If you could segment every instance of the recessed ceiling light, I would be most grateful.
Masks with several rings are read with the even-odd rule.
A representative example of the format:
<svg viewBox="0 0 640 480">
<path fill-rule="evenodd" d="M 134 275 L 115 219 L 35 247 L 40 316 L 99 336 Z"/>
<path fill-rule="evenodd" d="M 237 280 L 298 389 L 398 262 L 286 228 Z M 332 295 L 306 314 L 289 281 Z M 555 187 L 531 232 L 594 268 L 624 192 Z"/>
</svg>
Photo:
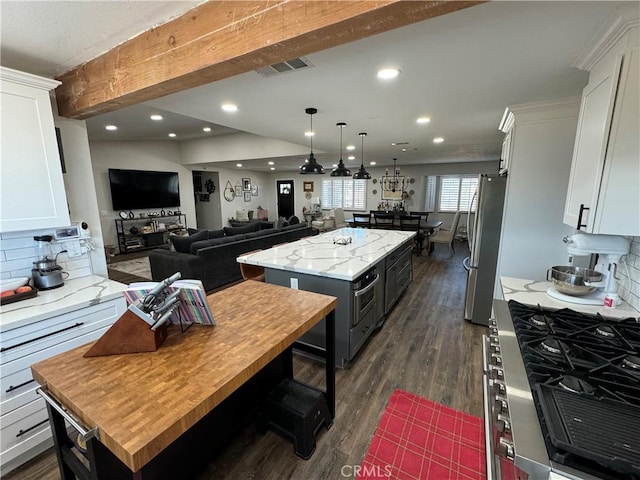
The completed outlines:
<svg viewBox="0 0 640 480">
<path fill-rule="evenodd" d="M 270 167 L 270 170 L 273 171 L 275 170 L 275 167 Z"/>
<path fill-rule="evenodd" d="M 274 165 L 274 162 L 273 161 L 269 161 L 268 164 L 269 165 Z"/>
<path fill-rule="evenodd" d="M 203 132 L 207 132 L 207 133 L 212 131 L 211 127 L 203 127 Z"/>
<path fill-rule="evenodd" d="M 346 148 L 347 151 L 351 151 L 355 150 L 356 147 L 353 145 L 347 145 Z"/>
<path fill-rule="evenodd" d="M 226 103 L 221 105 L 222 110 L 229 113 L 237 112 L 239 110 L 238 109 L 237 105 L 230 103 Z"/>
<path fill-rule="evenodd" d="M 407 148 L 402 148 L 401 151 L 406 152 L 407 150 Z"/>
<path fill-rule="evenodd" d="M 430 123 L 431 119 L 428 117 L 420 117 L 415 121 L 419 124 L 425 124 Z"/>
<path fill-rule="evenodd" d="M 386 68 L 378 71 L 377 76 L 381 79 L 391 79 L 395 78 L 399 75 L 400 71 L 399 69 L 395 68 Z"/>
<path fill-rule="evenodd" d="M 436 143 L 440 143 L 444 142 L 444 138 L 442 137 L 437 137 L 433 139 L 433 142 Z"/>
<path fill-rule="evenodd" d="M 117 130 L 118 127 L 114 125 L 107 125 L 106 124 L 105 129 L 109 131 L 113 131 Z"/>
<path fill-rule="evenodd" d="M 314 136 L 315 134 L 315 132 L 311 131 L 305 131 L 305 136 L 310 137 Z"/>
<path fill-rule="evenodd" d="M 174 133 L 169 133 L 168 136 L 172 138 L 176 137 L 177 135 Z"/>
<path fill-rule="evenodd" d="M 338 164 L 332 164 L 332 168 L 337 168 Z"/>
<path fill-rule="evenodd" d="M 154 121 L 159 121 L 163 120 L 163 116 L 158 114 L 154 114 L 150 116 L 150 119 Z"/>
<path fill-rule="evenodd" d="M 236 167 L 241 167 L 244 165 L 242 163 L 238 163 L 237 162 Z"/>
<path fill-rule="evenodd" d="M 373 166 L 374 165 L 376 165 L 376 162 L 375 161 L 372 161 L 368 163 Z"/>
<path fill-rule="evenodd" d="M 356 157 L 354 155 L 350 155 L 346 158 L 349 160 L 355 160 Z"/>
</svg>

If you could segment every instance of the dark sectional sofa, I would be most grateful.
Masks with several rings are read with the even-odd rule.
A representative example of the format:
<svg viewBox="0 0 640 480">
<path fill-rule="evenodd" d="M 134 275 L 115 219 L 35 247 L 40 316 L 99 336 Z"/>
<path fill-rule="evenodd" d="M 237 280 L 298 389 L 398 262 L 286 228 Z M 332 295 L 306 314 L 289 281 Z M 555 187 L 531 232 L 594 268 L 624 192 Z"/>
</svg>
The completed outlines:
<svg viewBox="0 0 640 480">
<path fill-rule="evenodd" d="M 226 227 L 221 230 L 192 230 L 189 237 L 170 237 L 176 252 L 163 249 L 152 250 L 149 255 L 152 278 L 155 281 L 160 281 L 180 271 L 182 279 L 198 279 L 202 281 L 207 292 L 236 282 L 242 279 L 239 265 L 236 260 L 238 256 L 251 251 L 269 248 L 278 244 L 294 241 L 313 234 L 314 230 L 304 223 L 277 228 L 260 229 L 260 223 L 252 223 L 242 227 Z"/>
</svg>

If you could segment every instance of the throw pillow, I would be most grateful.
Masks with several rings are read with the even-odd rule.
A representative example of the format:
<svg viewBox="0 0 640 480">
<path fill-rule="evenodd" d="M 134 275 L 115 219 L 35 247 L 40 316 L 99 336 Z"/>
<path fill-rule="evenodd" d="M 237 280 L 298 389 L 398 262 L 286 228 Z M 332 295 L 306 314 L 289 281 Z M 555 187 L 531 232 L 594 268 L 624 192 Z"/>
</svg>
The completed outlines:
<svg viewBox="0 0 640 480">
<path fill-rule="evenodd" d="M 202 230 L 192 235 L 186 236 L 170 236 L 170 239 L 174 247 L 177 252 L 186 253 L 190 253 L 190 247 L 193 242 L 201 240 L 206 240 L 208 237 L 208 230 Z"/>
<path fill-rule="evenodd" d="M 187 228 L 187 231 L 188 235 L 193 235 L 203 230 L 201 229 L 191 228 Z"/>
<path fill-rule="evenodd" d="M 224 229 L 219 229 L 221 230 L 209 230 L 208 233 L 208 237 L 209 239 L 220 238 L 225 236 L 225 232 Z"/>
<path fill-rule="evenodd" d="M 300 222 L 299 218 L 297 216 L 293 215 L 288 220 L 289 225 L 293 225 L 301 223 Z"/>
<path fill-rule="evenodd" d="M 276 228 L 281 228 L 284 226 L 288 225 L 288 221 L 283 217 L 279 217 L 275 225 Z"/>
<path fill-rule="evenodd" d="M 245 210 L 240 210 L 236 211 L 236 220 L 239 221 L 245 221 L 245 222 L 249 221 L 249 219 L 248 212 Z"/>
</svg>

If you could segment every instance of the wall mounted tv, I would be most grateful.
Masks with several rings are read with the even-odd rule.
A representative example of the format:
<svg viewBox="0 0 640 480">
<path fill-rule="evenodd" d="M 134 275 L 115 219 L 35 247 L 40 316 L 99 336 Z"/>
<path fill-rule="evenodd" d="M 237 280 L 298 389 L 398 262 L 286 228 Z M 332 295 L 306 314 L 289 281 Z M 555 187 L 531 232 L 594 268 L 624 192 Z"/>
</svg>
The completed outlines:
<svg viewBox="0 0 640 480">
<path fill-rule="evenodd" d="M 180 206 L 179 183 L 178 172 L 145 171 L 137 170 L 109 169 L 109 176 L 113 210 L 122 210 L 174 207 Z"/>
</svg>

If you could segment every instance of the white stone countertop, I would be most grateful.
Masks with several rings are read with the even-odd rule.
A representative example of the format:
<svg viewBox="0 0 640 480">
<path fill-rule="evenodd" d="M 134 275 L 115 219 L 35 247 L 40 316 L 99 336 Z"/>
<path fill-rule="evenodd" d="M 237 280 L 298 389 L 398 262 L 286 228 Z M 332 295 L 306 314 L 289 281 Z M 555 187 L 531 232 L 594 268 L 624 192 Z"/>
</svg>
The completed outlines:
<svg viewBox="0 0 640 480">
<path fill-rule="evenodd" d="M 282 245 L 273 247 L 253 254 L 237 257 L 238 262 L 275 269 L 321 276 L 343 280 L 352 281 L 390 253 L 415 236 L 416 232 L 357 228 L 342 228 Z M 339 236 L 348 236 L 352 237 L 352 242 L 346 245 L 334 244 L 334 239 Z"/>
<path fill-rule="evenodd" d="M 557 309 L 567 308 L 589 314 L 594 314 L 598 313 L 605 317 L 620 318 L 632 317 L 637 318 L 640 316 L 640 312 L 625 302 L 614 308 L 608 308 L 598 305 L 587 305 L 563 301 L 550 297 L 546 292 L 553 284 L 548 281 L 538 281 L 522 279 L 510 277 L 501 277 L 502 292 L 505 300 L 514 300 L 521 303 L 531 305 L 540 305 L 541 307 Z"/>
<path fill-rule="evenodd" d="M 123 297 L 122 293 L 127 285 L 98 276 L 93 275 L 64 281 L 64 286 L 55 289 L 38 291 L 37 297 L 12 303 L 0 307 L 0 333 L 37 321 L 59 315 L 116 298 Z"/>
</svg>

